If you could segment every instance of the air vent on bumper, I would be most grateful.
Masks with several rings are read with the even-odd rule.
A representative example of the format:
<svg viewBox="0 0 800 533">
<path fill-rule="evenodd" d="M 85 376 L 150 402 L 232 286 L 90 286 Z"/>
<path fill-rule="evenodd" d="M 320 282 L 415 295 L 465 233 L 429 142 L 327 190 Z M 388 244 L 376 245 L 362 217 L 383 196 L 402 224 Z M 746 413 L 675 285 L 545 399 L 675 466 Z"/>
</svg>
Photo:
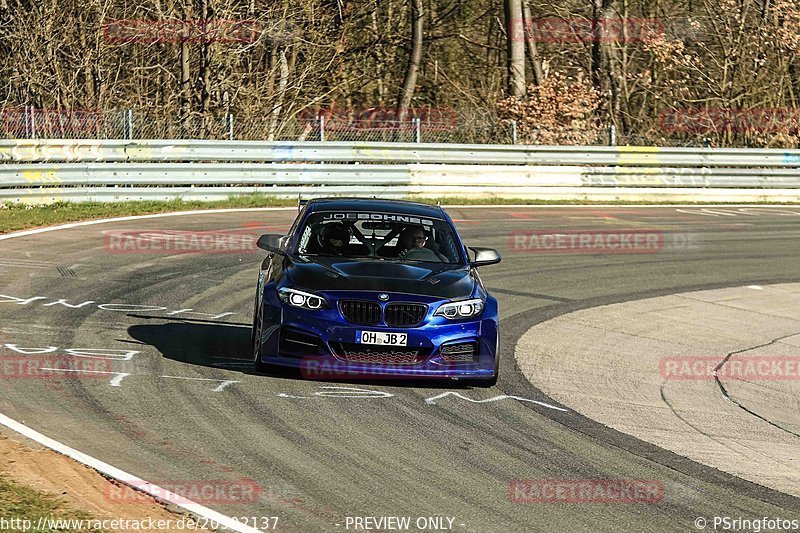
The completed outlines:
<svg viewBox="0 0 800 533">
<path fill-rule="evenodd" d="M 440 351 L 441 359 L 450 362 L 476 362 L 478 357 L 477 342 L 464 342 L 448 344 L 443 345 Z"/>
<path fill-rule="evenodd" d="M 289 328 L 283 328 L 280 335 L 279 351 L 283 354 L 295 355 L 300 357 L 307 356 L 314 356 L 319 355 L 322 344 L 321 338 Z"/>
</svg>

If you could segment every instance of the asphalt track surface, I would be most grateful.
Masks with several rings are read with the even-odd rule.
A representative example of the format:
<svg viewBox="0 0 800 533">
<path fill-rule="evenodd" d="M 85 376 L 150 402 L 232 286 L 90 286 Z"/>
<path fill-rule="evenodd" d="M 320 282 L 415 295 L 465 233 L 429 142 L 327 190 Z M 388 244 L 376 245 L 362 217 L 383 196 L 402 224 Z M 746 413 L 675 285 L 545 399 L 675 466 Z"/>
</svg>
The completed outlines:
<svg viewBox="0 0 800 533">
<path fill-rule="evenodd" d="M 296 213 L 292 209 L 167 217 L 85 226 L 0 241 L 0 293 L 21 299 L 0 298 L 0 356 L 6 360 L 23 357 L 44 360 L 49 354 L 31 354 L 32 348 L 83 349 L 138 351 L 128 360 L 105 361 L 105 371 L 123 374 L 53 372 L 49 377 L 5 375 L 0 383 L 0 412 L 52 438 L 149 481 L 165 483 L 251 479 L 261 488 L 257 498 L 244 502 L 202 501 L 198 502 L 234 517 L 279 517 L 279 531 L 346 531 L 347 516 L 401 516 L 418 517 L 452 517 L 454 531 L 692 531 L 697 517 L 800 519 L 800 500 L 717 471 L 595 423 L 572 410 L 562 411 L 527 400 L 553 404 L 513 366 L 515 341 L 531 326 L 568 311 L 696 289 L 800 280 L 800 208 L 590 207 L 450 208 L 467 244 L 499 248 L 504 262 L 481 270 L 484 282 L 500 301 L 502 358 L 500 382 L 494 389 L 473 389 L 450 384 L 303 381 L 290 376 L 258 376 L 249 369 L 249 339 L 255 281 L 263 253 L 109 253 L 104 230 L 156 230 L 276 232 L 287 230 Z M 515 503 L 509 499 L 509 483 L 517 479 L 588 479 L 656 480 L 664 485 L 664 498 L 654 503 Z M 663 231 L 665 248 L 646 254 L 548 253 L 515 250 L 508 235 L 518 230 Z M 51 304 L 62 298 L 78 308 Z M 518 397 L 477 403 L 502 395 Z"/>
</svg>

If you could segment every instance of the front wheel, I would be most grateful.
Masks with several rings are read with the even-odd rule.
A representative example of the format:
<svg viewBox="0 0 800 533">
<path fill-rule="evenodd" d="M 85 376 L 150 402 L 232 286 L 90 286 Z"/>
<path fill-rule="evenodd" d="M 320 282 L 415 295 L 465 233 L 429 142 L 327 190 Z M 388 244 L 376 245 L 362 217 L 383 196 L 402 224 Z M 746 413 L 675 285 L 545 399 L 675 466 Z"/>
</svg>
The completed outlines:
<svg viewBox="0 0 800 533">
<path fill-rule="evenodd" d="M 265 372 L 268 370 L 269 366 L 261 360 L 261 356 L 263 320 L 262 306 L 257 304 L 252 330 L 253 351 L 254 363 L 254 367 L 257 372 Z"/>
</svg>

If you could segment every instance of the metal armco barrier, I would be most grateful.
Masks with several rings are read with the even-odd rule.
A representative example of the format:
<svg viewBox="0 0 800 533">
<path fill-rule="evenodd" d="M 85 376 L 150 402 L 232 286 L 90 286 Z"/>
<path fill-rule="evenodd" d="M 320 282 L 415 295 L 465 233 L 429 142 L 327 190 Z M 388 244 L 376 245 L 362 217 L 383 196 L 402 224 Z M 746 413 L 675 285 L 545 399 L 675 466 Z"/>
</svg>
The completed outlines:
<svg viewBox="0 0 800 533">
<path fill-rule="evenodd" d="M 257 192 L 277 196 L 314 196 L 339 195 L 401 197 L 482 196 L 515 198 L 684 201 L 796 201 L 800 194 L 800 150 L 569 146 L 540 146 L 311 142 L 188 141 L 0 140 L 0 201 L 42 203 L 58 201 L 113 201 L 180 198 L 210 200 Z"/>
</svg>

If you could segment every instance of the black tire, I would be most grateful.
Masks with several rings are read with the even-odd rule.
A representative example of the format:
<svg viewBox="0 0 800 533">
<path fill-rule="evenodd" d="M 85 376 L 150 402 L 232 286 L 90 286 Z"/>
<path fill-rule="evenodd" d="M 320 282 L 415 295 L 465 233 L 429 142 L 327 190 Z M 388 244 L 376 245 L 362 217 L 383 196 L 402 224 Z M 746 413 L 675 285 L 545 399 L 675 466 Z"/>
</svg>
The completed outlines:
<svg viewBox="0 0 800 533">
<path fill-rule="evenodd" d="M 254 305 L 254 309 L 252 322 L 251 333 L 251 345 L 254 345 L 255 341 L 255 334 L 257 314 L 259 307 L 258 294 L 256 294 Z"/>
<path fill-rule="evenodd" d="M 271 366 L 261 361 L 261 333 L 263 326 L 263 315 L 261 306 L 258 301 L 256 304 L 256 310 L 254 314 L 254 319 L 251 336 L 253 349 L 254 369 L 258 372 L 267 372 Z"/>
</svg>

